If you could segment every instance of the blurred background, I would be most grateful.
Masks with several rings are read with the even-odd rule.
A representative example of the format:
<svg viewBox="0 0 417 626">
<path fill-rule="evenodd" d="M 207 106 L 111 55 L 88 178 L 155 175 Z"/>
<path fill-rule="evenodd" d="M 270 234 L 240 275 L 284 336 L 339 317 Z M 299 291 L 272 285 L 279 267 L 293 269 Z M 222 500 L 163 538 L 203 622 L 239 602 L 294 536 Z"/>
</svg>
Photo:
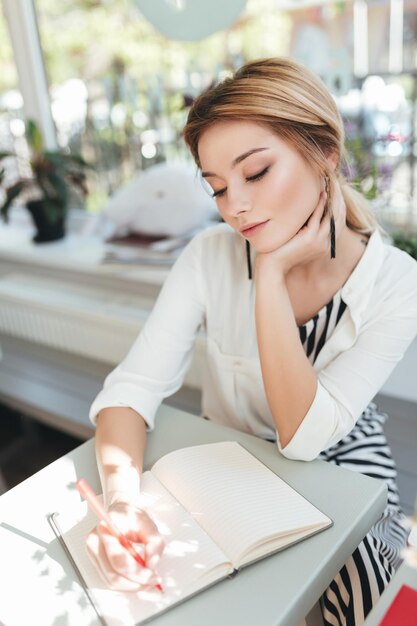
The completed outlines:
<svg viewBox="0 0 417 626">
<path fill-rule="evenodd" d="M 189 159 L 180 135 L 191 100 L 205 87 L 249 60 L 263 56 L 288 55 L 303 62 L 320 75 L 335 97 L 345 122 L 348 149 L 351 156 L 349 175 L 373 202 L 383 222 L 408 229 L 417 223 L 416 173 L 416 122 L 417 0 L 324 1 L 298 0 L 250 0 L 236 3 L 236 19 L 212 34 L 195 41 L 186 40 L 187 33 L 163 35 L 164 19 L 169 23 L 174 12 L 184 20 L 191 19 L 191 37 L 199 37 L 196 27 L 199 20 L 184 0 L 160 0 L 159 22 L 156 26 L 141 12 L 141 2 L 126 0 L 34 0 L 37 24 L 31 33 L 20 24 L 19 2 L 3 0 L 3 12 L 0 17 L 0 150 L 13 150 L 25 156 L 24 110 L 37 107 L 26 100 L 44 102 L 40 120 L 47 135 L 53 132 L 58 146 L 83 155 L 95 165 L 95 171 L 88 174 L 89 193 L 86 202 L 86 211 L 99 211 L 110 194 L 138 172 L 157 162 L 176 158 Z M 23 94 L 18 74 L 26 71 L 21 38 L 27 55 L 39 45 L 48 80 L 36 84 L 36 93 L 28 87 Z M 19 164 L 9 159 L 8 174 L 12 178 Z M 54 129 L 50 130 L 51 124 L 45 107 L 49 107 Z M 16 45 L 21 59 L 16 59 Z"/>
</svg>

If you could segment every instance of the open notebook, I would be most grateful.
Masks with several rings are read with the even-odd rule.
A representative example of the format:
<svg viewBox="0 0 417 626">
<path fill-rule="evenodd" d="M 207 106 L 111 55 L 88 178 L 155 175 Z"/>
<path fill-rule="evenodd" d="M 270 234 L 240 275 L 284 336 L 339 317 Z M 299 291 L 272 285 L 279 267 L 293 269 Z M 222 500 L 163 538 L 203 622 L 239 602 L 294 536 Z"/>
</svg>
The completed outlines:
<svg viewBox="0 0 417 626">
<path fill-rule="evenodd" d="M 157 461 L 149 471 L 143 473 L 141 484 L 142 505 L 153 518 L 166 542 L 166 548 L 157 569 L 162 578 L 164 590 L 162 594 L 156 590 L 145 590 L 138 592 L 119 592 L 108 589 L 90 561 L 85 549 L 86 535 L 97 523 L 96 517 L 88 509 L 85 501 L 75 510 L 53 513 L 51 523 L 73 564 L 87 593 L 103 623 L 113 626 L 132 626 L 143 622 L 224 578 L 234 574 L 240 568 L 329 527 L 333 522 L 237 442 L 222 442 L 184 448 L 168 454 Z"/>
</svg>

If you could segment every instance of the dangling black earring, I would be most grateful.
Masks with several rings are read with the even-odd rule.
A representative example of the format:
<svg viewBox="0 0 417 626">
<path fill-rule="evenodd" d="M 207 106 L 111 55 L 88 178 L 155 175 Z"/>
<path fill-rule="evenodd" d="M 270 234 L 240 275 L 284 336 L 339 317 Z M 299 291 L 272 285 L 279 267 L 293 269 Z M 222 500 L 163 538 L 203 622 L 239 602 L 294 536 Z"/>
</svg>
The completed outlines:
<svg viewBox="0 0 417 626">
<path fill-rule="evenodd" d="M 248 240 L 246 240 L 246 252 L 248 271 L 248 277 L 251 281 L 252 277 L 251 257 L 250 255 L 250 245 Z"/>
<path fill-rule="evenodd" d="M 330 256 L 332 259 L 336 257 L 336 251 L 335 230 L 335 223 L 333 215 L 330 218 L 330 223 L 331 243 L 331 252 Z"/>
<path fill-rule="evenodd" d="M 336 248 L 335 227 L 335 223 L 333 213 L 330 216 L 330 241 L 331 245 L 330 258 L 336 258 Z M 325 189 L 327 196 L 326 206 L 327 212 L 330 212 L 330 183 L 329 178 L 326 174 L 324 178 L 325 185 Z"/>
</svg>

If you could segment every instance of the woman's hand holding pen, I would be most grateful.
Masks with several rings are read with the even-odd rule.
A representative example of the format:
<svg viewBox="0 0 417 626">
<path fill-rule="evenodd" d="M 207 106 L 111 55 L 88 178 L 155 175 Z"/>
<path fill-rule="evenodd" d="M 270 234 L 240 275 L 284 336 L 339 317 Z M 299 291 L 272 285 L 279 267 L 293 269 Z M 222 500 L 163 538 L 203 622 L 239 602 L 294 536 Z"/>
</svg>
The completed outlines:
<svg viewBox="0 0 417 626">
<path fill-rule="evenodd" d="M 130 553 L 109 530 L 105 522 L 100 522 L 87 538 L 87 551 L 90 558 L 110 588 L 115 590 L 126 591 L 136 591 L 142 588 L 154 587 L 160 584 L 161 580 L 154 571 L 164 549 L 164 541 L 154 523 L 145 511 L 125 502 L 115 502 L 108 508 L 108 512 L 115 525 L 127 539 L 133 543 L 135 549 L 142 557 L 147 567 L 141 566 Z"/>
<path fill-rule="evenodd" d="M 322 190 L 315 208 L 307 221 L 291 239 L 274 251 L 265 253 L 258 253 L 256 257 L 256 275 L 269 268 L 275 273 L 279 271 L 283 277 L 296 265 L 307 263 L 325 256 L 330 256 L 330 216 L 324 212 L 327 200 L 326 192 Z M 332 203 L 332 209 L 335 222 L 336 241 L 346 224 L 346 207 L 339 183 L 335 182 L 334 187 L 335 191 Z"/>
</svg>

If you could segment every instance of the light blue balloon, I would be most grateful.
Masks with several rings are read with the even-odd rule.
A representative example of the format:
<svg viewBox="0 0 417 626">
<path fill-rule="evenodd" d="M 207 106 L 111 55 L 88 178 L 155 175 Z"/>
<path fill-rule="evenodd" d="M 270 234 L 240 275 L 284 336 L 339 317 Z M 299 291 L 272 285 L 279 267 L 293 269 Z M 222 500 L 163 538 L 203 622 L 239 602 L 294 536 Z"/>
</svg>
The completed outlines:
<svg viewBox="0 0 417 626">
<path fill-rule="evenodd" d="M 201 40 L 219 31 L 225 30 L 235 22 L 243 10 L 246 4 L 246 0 L 133 0 L 144 17 L 162 34 L 166 37 L 174 40 L 193 41 Z"/>
</svg>

